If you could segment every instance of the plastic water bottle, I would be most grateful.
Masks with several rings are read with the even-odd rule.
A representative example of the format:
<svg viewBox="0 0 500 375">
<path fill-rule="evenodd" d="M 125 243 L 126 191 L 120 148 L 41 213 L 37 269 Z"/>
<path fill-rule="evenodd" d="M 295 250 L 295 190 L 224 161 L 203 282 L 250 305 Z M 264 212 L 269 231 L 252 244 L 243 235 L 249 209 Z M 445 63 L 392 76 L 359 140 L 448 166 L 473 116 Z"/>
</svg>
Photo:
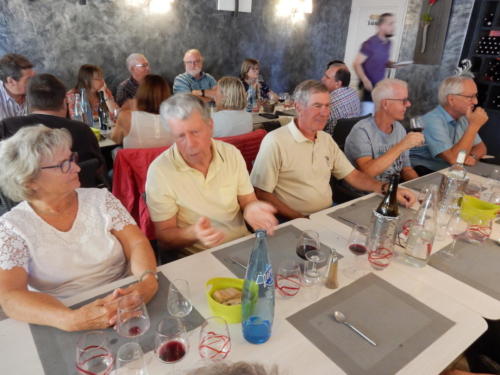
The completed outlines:
<svg viewBox="0 0 500 375">
<path fill-rule="evenodd" d="M 243 336 L 248 342 L 256 344 L 264 343 L 270 338 L 274 316 L 275 290 L 274 280 L 271 263 L 269 259 L 266 232 L 263 230 L 257 230 L 255 234 L 256 238 L 255 244 L 251 254 L 247 268 L 243 289 L 242 304 L 242 324 Z"/>
<path fill-rule="evenodd" d="M 93 122 L 93 111 L 90 105 L 85 88 L 81 88 L 80 91 L 80 97 L 83 116 L 84 121 L 88 126 L 93 127 L 94 123 Z"/>
<path fill-rule="evenodd" d="M 83 122 L 82 104 L 81 101 L 80 94 L 76 93 L 75 96 L 75 101 L 74 105 L 73 120 Z"/>
</svg>

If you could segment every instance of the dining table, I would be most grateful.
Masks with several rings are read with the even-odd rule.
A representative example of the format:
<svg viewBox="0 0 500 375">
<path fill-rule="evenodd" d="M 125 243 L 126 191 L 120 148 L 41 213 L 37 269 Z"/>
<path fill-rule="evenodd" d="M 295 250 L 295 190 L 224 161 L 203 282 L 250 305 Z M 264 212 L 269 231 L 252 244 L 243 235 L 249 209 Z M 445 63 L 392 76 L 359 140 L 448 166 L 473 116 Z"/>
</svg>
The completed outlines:
<svg viewBox="0 0 500 375">
<path fill-rule="evenodd" d="M 303 230 L 319 231 L 322 248 L 338 251 L 338 289 L 328 289 L 322 284 L 314 290 L 302 287 L 296 296 L 286 298 L 276 294 L 272 333 L 268 342 L 258 345 L 249 343 L 243 338 L 241 323 L 229 324 L 231 349 L 226 361 L 243 361 L 258 362 L 268 366 L 277 365 L 282 374 L 363 374 L 368 373 L 391 374 L 439 374 L 487 329 L 486 323 L 479 312 L 462 303 L 451 293 L 419 277 L 411 277 L 409 272 L 395 263 L 382 271 L 367 270 L 365 275 L 356 280 L 345 278 L 342 271 L 354 261 L 354 256 L 345 249 L 346 225 L 313 219 L 296 219 L 280 225 L 272 236 L 268 236 L 269 252 L 274 271 L 278 268 L 278 263 L 289 258 L 301 262 L 296 253 L 296 242 Z M 142 340 L 149 375 L 174 373 L 183 374 L 208 364 L 200 359 L 198 347 L 201 322 L 213 314 L 207 302 L 207 282 L 215 277 L 241 278 L 245 275 L 244 268 L 227 258 L 233 255 L 245 264 L 254 245 L 254 236 L 250 235 L 157 267 L 161 281 L 157 297 L 147 305 L 152 323 Z M 82 333 L 67 333 L 54 328 L 37 326 L 7 318 L 0 321 L 0 374 L 22 375 L 72 373 L 75 349 L 74 342 Z M 174 367 L 160 362 L 152 351 L 155 327 L 153 323 L 168 315 L 165 290 L 168 280 L 183 279 L 189 282 L 191 292 L 189 297 L 194 309 L 185 320 L 189 327 L 187 355 Z M 136 280 L 131 276 L 62 300 L 68 306 L 77 306 Z M 371 345 L 346 327 L 333 320 L 332 314 L 335 309 L 341 309 L 356 326 L 377 342 L 377 346 Z M 115 355 L 119 342 L 113 329 L 103 330 L 114 344 L 112 350 Z"/>
</svg>

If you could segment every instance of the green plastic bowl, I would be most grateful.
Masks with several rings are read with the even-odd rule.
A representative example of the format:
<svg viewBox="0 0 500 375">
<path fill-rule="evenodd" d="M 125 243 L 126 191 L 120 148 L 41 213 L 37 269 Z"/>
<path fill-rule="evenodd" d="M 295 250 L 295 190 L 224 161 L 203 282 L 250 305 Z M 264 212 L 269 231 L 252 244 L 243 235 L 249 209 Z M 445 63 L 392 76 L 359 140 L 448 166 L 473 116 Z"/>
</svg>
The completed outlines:
<svg viewBox="0 0 500 375">
<path fill-rule="evenodd" d="M 218 290 L 232 287 L 242 291 L 244 283 L 244 279 L 226 278 L 214 278 L 207 281 L 206 285 L 207 287 L 207 300 L 214 316 L 218 316 L 224 318 L 229 324 L 240 323 L 242 320 L 242 304 L 230 306 L 224 305 L 216 301 L 213 297 L 213 293 Z"/>
</svg>

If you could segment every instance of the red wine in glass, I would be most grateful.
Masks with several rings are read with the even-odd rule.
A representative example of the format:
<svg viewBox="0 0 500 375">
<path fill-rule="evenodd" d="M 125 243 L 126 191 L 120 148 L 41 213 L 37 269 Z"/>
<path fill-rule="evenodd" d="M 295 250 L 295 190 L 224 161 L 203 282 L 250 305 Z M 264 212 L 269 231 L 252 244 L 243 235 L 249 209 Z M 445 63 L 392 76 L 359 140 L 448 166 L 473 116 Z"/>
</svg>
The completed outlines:
<svg viewBox="0 0 500 375">
<path fill-rule="evenodd" d="M 305 260 L 307 260 L 306 257 L 306 253 L 310 251 L 318 250 L 316 246 L 311 245 L 307 244 L 303 245 L 298 245 L 296 249 L 296 252 L 299 257 Z"/>
<path fill-rule="evenodd" d="M 349 250 L 356 255 L 362 255 L 366 253 L 367 251 L 367 247 L 361 244 L 352 244 L 350 245 L 349 246 Z"/>
<path fill-rule="evenodd" d="M 171 363 L 176 362 L 182 359 L 186 353 L 186 349 L 184 344 L 177 340 L 169 341 L 164 343 L 158 350 L 158 356 L 160 360 L 167 363 Z"/>
</svg>

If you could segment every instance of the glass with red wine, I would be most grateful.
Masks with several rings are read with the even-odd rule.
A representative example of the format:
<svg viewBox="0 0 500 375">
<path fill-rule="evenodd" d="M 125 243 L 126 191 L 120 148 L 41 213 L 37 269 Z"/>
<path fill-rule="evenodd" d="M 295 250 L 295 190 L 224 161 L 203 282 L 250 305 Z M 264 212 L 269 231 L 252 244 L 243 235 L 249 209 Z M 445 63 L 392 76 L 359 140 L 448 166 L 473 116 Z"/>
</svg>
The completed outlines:
<svg viewBox="0 0 500 375">
<path fill-rule="evenodd" d="M 136 291 L 122 297 L 118 301 L 117 318 L 116 329 L 118 334 L 123 337 L 132 338 L 143 335 L 150 327 L 150 320 L 145 303 L 140 295 Z"/>
<path fill-rule="evenodd" d="M 320 248 L 319 235 L 316 231 L 310 230 L 304 230 L 297 241 L 296 250 L 297 255 L 302 259 L 307 260 L 306 253 L 310 251 L 315 251 Z"/>
<path fill-rule="evenodd" d="M 186 329 L 181 319 L 174 317 L 166 317 L 159 322 L 155 336 L 155 356 L 163 363 L 170 364 L 174 364 L 182 360 L 188 352 L 188 341 Z"/>
<path fill-rule="evenodd" d="M 349 278 L 353 279 L 357 279 L 365 273 L 363 267 L 361 259 L 363 255 L 367 254 L 367 246 L 368 230 L 367 226 L 355 224 L 352 229 L 347 243 L 347 247 L 355 256 L 355 260 L 352 266 L 345 269 L 344 271 L 344 275 Z"/>
</svg>

